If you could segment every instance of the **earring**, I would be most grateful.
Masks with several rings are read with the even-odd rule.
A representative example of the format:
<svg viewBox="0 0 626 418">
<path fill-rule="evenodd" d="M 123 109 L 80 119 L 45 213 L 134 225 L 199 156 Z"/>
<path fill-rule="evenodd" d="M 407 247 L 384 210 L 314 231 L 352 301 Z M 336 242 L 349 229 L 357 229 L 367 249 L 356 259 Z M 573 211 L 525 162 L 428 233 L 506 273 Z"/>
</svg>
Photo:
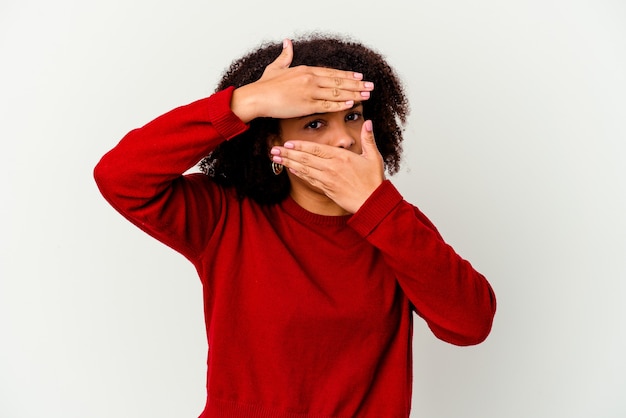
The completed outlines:
<svg viewBox="0 0 626 418">
<path fill-rule="evenodd" d="M 278 175 L 282 173 L 284 166 L 275 162 L 272 162 L 271 164 L 272 172 L 276 175 Z"/>
</svg>

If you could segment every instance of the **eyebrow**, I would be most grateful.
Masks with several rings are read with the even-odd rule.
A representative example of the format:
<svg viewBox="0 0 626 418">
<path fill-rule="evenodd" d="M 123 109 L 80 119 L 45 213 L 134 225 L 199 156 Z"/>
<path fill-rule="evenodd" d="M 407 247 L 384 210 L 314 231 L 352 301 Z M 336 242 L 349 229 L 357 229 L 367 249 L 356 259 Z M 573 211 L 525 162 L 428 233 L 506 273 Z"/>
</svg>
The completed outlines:
<svg viewBox="0 0 626 418">
<path fill-rule="evenodd" d="M 328 113 L 332 113 L 330 112 L 323 112 L 319 113 L 315 113 L 303 116 L 296 118 L 299 120 L 311 117 L 313 117 L 318 115 L 322 115 Z M 363 105 L 363 102 L 359 101 L 355 101 L 352 107 L 348 109 L 344 110 L 345 111 L 352 110 L 358 107 Z"/>
</svg>

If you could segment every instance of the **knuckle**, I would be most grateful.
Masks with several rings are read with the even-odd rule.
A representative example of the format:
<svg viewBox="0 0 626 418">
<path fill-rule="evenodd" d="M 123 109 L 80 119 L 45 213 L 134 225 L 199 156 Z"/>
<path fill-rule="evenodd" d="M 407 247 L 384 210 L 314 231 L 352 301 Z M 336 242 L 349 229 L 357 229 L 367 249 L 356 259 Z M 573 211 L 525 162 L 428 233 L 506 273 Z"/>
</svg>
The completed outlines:
<svg viewBox="0 0 626 418">
<path fill-rule="evenodd" d="M 313 74 L 309 73 L 302 73 L 301 77 L 302 77 L 303 82 L 306 84 L 310 84 L 314 82 L 315 78 L 315 77 Z"/>
</svg>

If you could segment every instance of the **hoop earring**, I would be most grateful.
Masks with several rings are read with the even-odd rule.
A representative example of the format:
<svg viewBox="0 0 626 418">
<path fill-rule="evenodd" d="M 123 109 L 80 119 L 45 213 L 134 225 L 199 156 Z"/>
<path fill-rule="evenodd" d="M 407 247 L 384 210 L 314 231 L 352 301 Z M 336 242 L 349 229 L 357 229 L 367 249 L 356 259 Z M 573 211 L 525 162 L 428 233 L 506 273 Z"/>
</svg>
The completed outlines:
<svg viewBox="0 0 626 418">
<path fill-rule="evenodd" d="M 284 166 L 275 162 L 272 162 L 271 164 L 272 172 L 277 176 L 281 174 L 283 170 Z"/>
</svg>

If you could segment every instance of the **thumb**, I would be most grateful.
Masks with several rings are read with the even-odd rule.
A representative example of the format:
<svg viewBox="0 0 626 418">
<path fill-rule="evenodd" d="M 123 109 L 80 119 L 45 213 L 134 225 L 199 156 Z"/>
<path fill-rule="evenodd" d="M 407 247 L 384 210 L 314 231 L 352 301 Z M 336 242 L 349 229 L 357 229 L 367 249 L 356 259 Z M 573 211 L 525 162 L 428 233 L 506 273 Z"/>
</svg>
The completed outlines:
<svg viewBox="0 0 626 418">
<path fill-rule="evenodd" d="M 361 132 L 361 138 L 362 156 L 369 159 L 373 158 L 379 153 L 376 145 L 374 136 L 373 131 L 373 125 L 371 120 L 366 120 L 363 124 Z"/>
<path fill-rule="evenodd" d="M 275 66 L 282 69 L 284 68 L 288 68 L 291 64 L 293 57 L 293 45 L 290 39 L 283 39 L 283 48 L 281 54 L 273 61 L 271 65 Z"/>
</svg>

